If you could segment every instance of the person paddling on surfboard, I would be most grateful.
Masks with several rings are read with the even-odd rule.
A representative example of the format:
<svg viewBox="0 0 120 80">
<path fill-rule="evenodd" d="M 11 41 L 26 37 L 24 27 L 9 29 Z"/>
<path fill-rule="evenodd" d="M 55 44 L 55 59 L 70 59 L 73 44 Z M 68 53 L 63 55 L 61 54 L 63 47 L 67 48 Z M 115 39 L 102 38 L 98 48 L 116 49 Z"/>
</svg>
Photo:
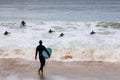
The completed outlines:
<svg viewBox="0 0 120 80">
<path fill-rule="evenodd" d="M 37 60 L 37 54 L 39 51 L 39 58 L 41 65 L 40 63 L 40 67 L 38 71 L 38 72 L 42 72 L 43 75 L 43 68 L 45 65 L 46 60 L 45 59 L 42 54 L 42 51 L 45 50 L 49 56 L 50 56 L 50 55 L 45 46 L 43 45 L 42 44 L 42 40 L 40 40 L 39 43 L 40 44 L 36 47 L 35 60 Z"/>
</svg>

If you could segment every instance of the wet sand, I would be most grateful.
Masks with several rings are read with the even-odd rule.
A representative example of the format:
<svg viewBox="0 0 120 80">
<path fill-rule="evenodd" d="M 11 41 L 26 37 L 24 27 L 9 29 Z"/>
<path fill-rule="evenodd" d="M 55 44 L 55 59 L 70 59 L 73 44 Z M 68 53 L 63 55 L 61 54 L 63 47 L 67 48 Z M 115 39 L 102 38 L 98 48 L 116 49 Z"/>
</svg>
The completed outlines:
<svg viewBox="0 0 120 80">
<path fill-rule="evenodd" d="M 48 60 L 44 69 L 44 73 L 43 76 L 40 76 L 37 71 L 38 71 L 39 67 L 39 61 L 32 61 L 21 59 L 2 59 L 4 58 L 0 59 L 0 79 L 3 80 L 120 80 L 120 63 L 101 62 L 86 62 L 88 61 L 82 62 L 68 62 L 64 63 L 60 62 L 50 62 Z"/>
</svg>

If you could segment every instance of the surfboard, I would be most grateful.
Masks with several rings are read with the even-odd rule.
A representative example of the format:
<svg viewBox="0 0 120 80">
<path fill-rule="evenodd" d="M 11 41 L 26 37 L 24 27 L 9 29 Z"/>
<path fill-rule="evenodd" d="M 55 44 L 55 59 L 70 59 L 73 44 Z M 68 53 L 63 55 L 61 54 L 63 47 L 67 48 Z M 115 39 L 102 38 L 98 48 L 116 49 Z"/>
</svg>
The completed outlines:
<svg viewBox="0 0 120 80">
<path fill-rule="evenodd" d="M 50 57 L 44 49 L 42 52 L 43 57 L 46 59 L 50 58 Z M 52 49 L 50 48 L 46 48 L 50 55 L 52 54 Z"/>
</svg>

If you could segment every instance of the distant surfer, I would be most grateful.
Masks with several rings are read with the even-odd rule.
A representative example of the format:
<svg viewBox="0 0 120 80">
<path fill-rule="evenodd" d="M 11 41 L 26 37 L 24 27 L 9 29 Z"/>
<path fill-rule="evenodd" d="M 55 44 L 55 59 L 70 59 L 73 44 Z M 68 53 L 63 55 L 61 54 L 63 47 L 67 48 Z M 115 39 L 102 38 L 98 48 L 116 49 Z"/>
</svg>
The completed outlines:
<svg viewBox="0 0 120 80">
<path fill-rule="evenodd" d="M 92 30 L 92 32 L 90 32 L 91 35 L 97 33 Z"/>
<path fill-rule="evenodd" d="M 23 20 L 21 23 L 22 26 L 25 26 L 26 24 L 25 20 L 24 22 Z"/>
<path fill-rule="evenodd" d="M 48 32 L 50 33 L 54 32 L 54 31 L 50 29 Z"/>
<path fill-rule="evenodd" d="M 37 60 L 37 54 L 39 51 L 39 58 L 41 65 L 40 63 L 40 67 L 38 71 L 40 74 L 40 71 L 42 75 L 43 73 L 43 68 L 45 65 L 46 60 L 45 59 L 42 54 L 42 51 L 45 50 L 49 56 L 50 56 L 50 55 L 45 46 L 43 45 L 42 44 L 42 40 L 40 40 L 39 43 L 40 44 L 36 47 L 35 60 Z"/>
<path fill-rule="evenodd" d="M 4 35 L 7 35 L 11 33 L 7 31 L 6 31 L 5 30 Z"/>
<path fill-rule="evenodd" d="M 58 36 L 61 37 L 65 36 L 64 35 L 64 33 L 62 33 Z"/>
</svg>

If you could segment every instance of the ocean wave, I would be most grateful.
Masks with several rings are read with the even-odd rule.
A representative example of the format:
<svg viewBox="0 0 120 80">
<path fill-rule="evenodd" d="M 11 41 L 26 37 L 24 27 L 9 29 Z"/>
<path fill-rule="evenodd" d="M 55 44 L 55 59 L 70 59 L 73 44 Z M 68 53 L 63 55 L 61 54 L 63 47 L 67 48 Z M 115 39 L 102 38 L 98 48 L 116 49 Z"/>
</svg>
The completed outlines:
<svg viewBox="0 0 120 80">
<path fill-rule="evenodd" d="M 76 49 L 72 48 L 62 49 L 53 49 L 51 58 L 47 60 L 52 61 L 68 62 L 75 61 L 96 61 L 111 62 L 119 62 L 120 60 L 120 53 L 119 48 L 116 49 L 103 47 L 101 48 L 88 48 Z M 18 48 L 1 48 L 0 51 L 0 58 L 20 58 L 30 60 L 34 60 L 35 54 L 35 49 L 31 48 L 26 48 L 22 49 Z"/>
<path fill-rule="evenodd" d="M 53 28 L 54 28 L 58 29 L 56 28 L 64 29 L 60 26 L 67 26 L 69 28 L 75 28 L 76 29 L 75 25 L 76 26 L 83 26 L 83 25 L 87 27 L 93 26 L 96 27 L 110 28 L 119 29 L 120 27 L 120 22 L 119 21 L 117 22 L 112 21 L 114 22 L 106 22 L 108 21 L 103 22 L 97 21 L 93 22 L 91 21 L 79 22 L 75 21 L 77 22 L 69 22 L 65 21 L 67 22 L 57 21 L 43 21 L 41 22 L 34 23 L 30 22 L 27 22 L 26 28 L 27 27 L 35 27 L 37 25 L 43 25 L 41 26 L 49 25 Z M 14 28 L 19 28 L 20 27 L 21 29 L 22 25 L 21 27 L 20 23 L 0 23 L 0 27 L 4 27 L 13 29 Z"/>
<path fill-rule="evenodd" d="M 1 22 L 0 27 L 13 29 L 17 29 L 21 26 L 19 24 L 15 23 L 2 23 Z"/>
<path fill-rule="evenodd" d="M 39 44 L 39 40 L 42 40 L 44 45 L 47 47 L 51 47 L 53 49 L 53 53 L 50 59 L 48 60 L 53 61 L 120 61 L 120 55 L 119 51 L 120 43 L 119 44 L 120 37 L 120 33 L 119 29 L 113 28 L 110 27 L 115 26 L 119 26 L 119 22 L 70 22 L 53 21 L 49 22 L 42 22 L 36 23 L 26 22 L 26 26 L 22 28 L 20 28 L 20 24 L 16 23 L 1 23 L 0 26 L 0 36 L 0 57 L 3 58 L 22 58 L 27 59 L 34 60 L 35 50 L 34 48 Z M 7 30 L 12 34 L 10 34 L 7 36 L 2 34 Z M 48 33 L 49 29 L 51 29 L 55 32 L 51 33 Z M 91 35 L 90 33 L 93 29 L 95 32 L 95 34 Z M 63 37 L 59 37 L 60 33 L 64 33 L 64 35 Z M 106 28 L 101 25 L 105 25 L 109 27 Z"/>
<path fill-rule="evenodd" d="M 120 22 L 98 22 L 96 26 L 98 27 L 102 26 L 100 27 L 107 28 L 120 29 Z"/>
</svg>

